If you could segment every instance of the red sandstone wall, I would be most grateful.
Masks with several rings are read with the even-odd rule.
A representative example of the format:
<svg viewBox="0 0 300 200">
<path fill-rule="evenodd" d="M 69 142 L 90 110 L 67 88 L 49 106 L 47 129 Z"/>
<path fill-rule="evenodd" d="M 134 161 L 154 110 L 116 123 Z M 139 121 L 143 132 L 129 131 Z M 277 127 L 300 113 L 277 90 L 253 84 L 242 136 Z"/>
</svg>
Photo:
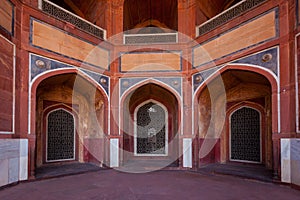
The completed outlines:
<svg viewBox="0 0 300 200">
<path fill-rule="evenodd" d="M 297 132 L 300 132 L 300 119 L 299 115 L 300 111 L 300 89 L 299 91 L 300 85 L 300 39 L 299 35 L 297 36 L 296 37 L 296 54 L 295 54 L 297 62 L 296 65 L 295 69 L 296 71 L 296 75 L 295 77 L 297 82 L 296 83 L 296 88 L 299 90 L 296 90 L 296 99 L 298 107 L 295 114 L 299 118 L 295 119 L 297 120 Z"/>
<path fill-rule="evenodd" d="M 196 39 L 198 43 L 209 41 L 214 37 L 221 35 L 226 31 L 230 30 L 255 17 L 275 8 L 279 9 L 279 21 L 278 29 L 281 29 L 277 38 L 270 37 L 271 40 L 266 41 L 260 40 L 260 43 L 251 43 L 249 48 L 237 52 L 232 55 L 223 57 L 215 63 L 219 65 L 250 54 L 278 45 L 280 48 L 280 73 L 281 79 L 278 93 L 280 94 L 281 100 L 281 130 L 280 134 L 277 134 L 278 129 L 272 128 L 273 138 L 273 149 L 274 161 L 279 160 L 280 150 L 278 146 L 278 142 L 281 137 L 295 137 L 295 100 L 294 87 L 295 83 L 294 68 L 294 37 L 300 30 L 299 26 L 295 27 L 295 21 L 296 11 L 296 0 L 286 1 L 271 0 L 239 18 L 232 20 L 225 25 L 214 30 L 210 33 Z M 57 27 L 60 29 L 84 39 L 94 44 L 100 42 L 96 38 L 78 30 L 72 26 L 62 21 L 51 18 L 37 9 L 35 0 L 17 1 L 11 0 L 15 3 L 25 2 L 33 5 L 18 5 L 17 9 L 15 22 L 19 27 L 22 23 L 22 31 L 18 30 L 13 39 L 16 38 L 20 49 L 18 56 L 18 74 L 17 83 L 20 88 L 19 95 L 20 97 L 17 103 L 18 108 L 19 130 L 27 137 L 32 137 L 31 150 L 33 156 L 36 150 L 34 146 L 35 142 L 34 127 L 32 136 L 27 136 L 27 110 L 28 90 L 28 67 L 29 63 L 28 56 L 28 51 L 72 64 L 80 66 L 80 62 L 52 52 L 32 46 L 29 41 L 30 35 L 30 16 Z M 184 1 L 179 1 L 179 9 L 178 30 L 191 36 L 194 35 L 195 17 L 192 13 L 194 5 L 185 5 Z M 113 3 L 109 2 L 108 11 L 107 28 L 110 35 L 122 32 L 122 1 L 113 1 Z M 200 69 L 192 69 L 191 63 L 183 61 L 182 72 L 180 72 L 186 80 L 186 84 L 184 87 L 184 107 L 186 110 L 185 120 L 187 124 L 191 124 L 191 82 L 190 75 L 197 72 Z M 9 42 L 5 40 L 1 40 L 0 55 L 5 64 L 11 67 L 11 61 L 4 56 L 9 54 L 12 59 Z M 111 65 L 111 72 L 115 75 L 111 86 L 118 85 L 118 77 L 127 75 L 119 72 L 119 61 L 117 60 Z M 10 111 L 6 113 L 5 108 L 11 109 L 11 105 L 6 98 L 2 98 L 1 102 L 8 106 L 0 111 L 5 113 L 0 116 L 12 115 Z M 118 113 L 118 96 L 111 101 L 113 107 L 112 112 Z M 114 136 L 118 134 L 118 128 L 116 122 L 111 122 L 111 131 Z M 130 51 L 130 47 L 116 47 L 115 56 L 121 51 Z M 184 137 L 191 137 L 190 126 L 185 126 L 184 131 Z M 143 73 L 135 74 L 133 73 L 129 76 L 158 75 L 156 74 Z M 175 49 L 181 48 L 184 49 L 184 53 L 190 53 L 184 45 L 177 47 L 169 46 Z M 2 91 L 8 91 L 8 98 L 13 93 L 11 89 L 5 90 L 6 86 L 1 86 Z M 11 127 L 11 122 L 7 122 L 3 128 L 9 130 Z M 270 114 L 276 119 L 277 111 Z M 165 76 L 174 75 L 171 73 L 164 73 Z M 11 78 L 8 78 L 8 84 L 11 84 Z M 272 91 L 274 96 L 277 95 L 276 91 Z M 271 106 L 274 111 L 276 104 Z M 2 78 L 5 72 L 1 70 Z M 278 169 L 278 162 L 274 168 Z M 10 117 L 3 118 L 9 121 Z M 31 161 L 34 164 L 34 155 Z M 11 70 L 5 71 L 11 74 Z M 273 120 L 272 124 L 278 123 Z M 271 24 L 273 29 L 275 24 Z M 262 25 L 261 30 L 265 29 Z M 33 124 L 36 124 L 34 119 Z M 247 45 L 242 47 L 249 47 Z M 297 78 L 300 79 L 298 74 Z M 243 38 L 238 39 L 243 40 Z"/>
<path fill-rule="evenodd" d="M 14 131 L 14 104 L 14 99 L 15 75 L 15 67 L 14 60 L 15 46 L 9 41 L 0 35 L 0 72 L 0 132 L 13 133 Z"/>
</svg>

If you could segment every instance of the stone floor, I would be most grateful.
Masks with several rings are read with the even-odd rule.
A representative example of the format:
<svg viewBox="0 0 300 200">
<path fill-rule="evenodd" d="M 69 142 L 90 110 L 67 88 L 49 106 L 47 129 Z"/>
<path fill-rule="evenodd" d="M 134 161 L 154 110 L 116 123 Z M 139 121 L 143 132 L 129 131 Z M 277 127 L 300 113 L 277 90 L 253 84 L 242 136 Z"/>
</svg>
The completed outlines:
<svg viewBox="0 0 300 200">
<path fill-rule="evenodd" d="M 87 172 L 96 171 L 100 170 L 101 168 L 100 167 L 90 163 L 71 163 L 67 164 L 54 164 L 46 166 L 41 167 L 36 169 L 35 176 L 36 179 L 42 179 L 56 177 L 64 176 L 69 175 L 73 175 Z"/>
<path fill-rule="evenodd" d="M 300 199 L 300 191 L 294 190 L 286 186 L 278 185 L 271 183 L 252 181 L 230 176 L 214 175 L 206 175 L 193 172 L 183 171 L 160 171 L 141 174 L 132 174 L 119 172 L 115 170 L 103 170 L 92 172 L 76 175 L 22 183 L 16 186 L 3 189 L 0 192 L 0 200 L 29 199 L 56 199 L 115 199 L 188 199 L 273 199 Z"/>
<path fill-rule="evenodd" d="M 197 172 L 204 174 L 214 174 L 231 175 L 244 178 L 262 181 L 267 182 L 273 182 L 272 171 L 268 170 L 262 165 L 258 165 L 238 163 L 229 163 L 225 164 L 211 164 L 198 168 Z M 73 175 L 87 172 L 103 170 L 108 168 L 100 168 L 100 167 L 90 163 L 71 163 L 67 164 L 55 164 L 42 167 L 37 169 L 35 175 L 36 179 L 41 179 L 57 177 L 69 175 Z M 135 162 L 130 162 L 123 166 L 118 169 L 118 171 L 127 172 L 141 173 L 160 170 L 161 169 L 170 169 L 172 170 L 180 168 L 176 167 L 161 167 L 164 166 L 170 166 L 169 163 L 162 162 L 155 162 L 155 166 L 153 162 L 145 161 L 141 162 L 133 161 Z"/>
<path fill-rule="evenodd" d="M 70 199 L 74 200 L 97 199 L 108 199 L 121 200 L 131 199 L 135 200 L 140 199 L 144 200 L 151 199 L 170 199 L 174 200 L 179 199 L 212 199 L 216 200 L 221 199 L 270 199 L 274 200 L 278 199 L 282 200 L 287 199 L 291 199 L 295 200 L 300 199 L 300 192 L 289 187 L 277 184 L 232 176 L 201 172 L 166 170 L 138 174 L 121 172 L 116 170 L 111 169 L 109 170 L 100 170 L 69 176 L 63 176 L 47 179 L 38 179 L 37 181 L 21 183 L 15 186 L 4 188 L 0 190 L 0 200 L 36 200 L 44 200 Z"/>
<path fill-rule="evenodd" d="M 266 169 L 263 165 L 259 165 L 242 163 L 227 163 L 225 164 L 211 164 L 201 167 L 198 171 L 202 173 L 218 174 L 227 175 L 231 175 L 244 178 L 262 181 L 267 182 L 272 182 L 277 180 L 273 180 L 273 175 L 272 170 L 270 170 Z"/>
</svg>

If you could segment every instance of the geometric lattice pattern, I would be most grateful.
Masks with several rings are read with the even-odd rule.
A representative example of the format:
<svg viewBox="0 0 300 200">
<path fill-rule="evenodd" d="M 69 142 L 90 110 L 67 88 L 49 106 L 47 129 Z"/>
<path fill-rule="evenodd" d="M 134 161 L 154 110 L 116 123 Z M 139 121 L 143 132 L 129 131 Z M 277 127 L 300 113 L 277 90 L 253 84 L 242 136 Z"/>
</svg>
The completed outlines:
<svg viewBox="0 0 300 200">
<path fill-rule="evenodd" d="M 236 160 L 256 162 L 261 162 L 260 153 L 261 155 L 260 142 L 260 116 L 259 112 L 250 108 L 244 107 L 236 111 L 232 114 L 231 119 L 231 159 Z"/>
<path fill-rule="evenodd" d="M 207 23 L 206 23 L 198 28 L 198 34 L 200 34 L 196 36 L 199 36 L 211 31 L 216 28 L 226 23 L 230 20 L 233 19 L 238 16 L 261 4 L 267 0 L 247 0 L 237 5 L 233 8 L 219 15 L 217 16 L 219 17 L 214 18 Z"/>
<path fill-rule="evenodd" d="M 75 143 L 74 138 L 74 120 L 73 116 L 69 113 L 61 109 L 55 111 L 50 113 L 48 116 L 48 125 L 47 130 L 48 128 L 47 141 L 47 161 L 70 160 L 75 158 L 74 154 L 74 147 Z"/>
<path fill-rule="evenodd" d="M 78 28 L 91 34 L 102 39 L 104 39 L 104 31 L 97 27 L 92 25 L 91 23 L 87 23 L 87 22 L 65 11 L 59 7 L 52 3 L 50 3 L 46 1 L 42 1 L 42 10 L 48 14 L 58 19 L 66 21 L 70 23 Z"/>
<path fill-rule="evenodd" d="M 167 34 L 166 33 L 162 35 L 158 34 L 154 34 L 150 35 L 149 34 L 145 35 L 142 34 L 138 35 L 124 35 L 124 43 L 127 44 L 143 44 L 152 43 L 150 44 L 157 43 L 176 43 L 177 39 L 177 35 L 173 33 Z"/>
<path fill-rule="evenodd" d="M 166 143 L 166 127 L 165 116 L 166 114 L 163 108 L 160 106 L 151 102 L 146 104 L 139 108 L 137 115 L 137 154 L 166 154 L 166 149 L 165 147 Z"/>
</svg>

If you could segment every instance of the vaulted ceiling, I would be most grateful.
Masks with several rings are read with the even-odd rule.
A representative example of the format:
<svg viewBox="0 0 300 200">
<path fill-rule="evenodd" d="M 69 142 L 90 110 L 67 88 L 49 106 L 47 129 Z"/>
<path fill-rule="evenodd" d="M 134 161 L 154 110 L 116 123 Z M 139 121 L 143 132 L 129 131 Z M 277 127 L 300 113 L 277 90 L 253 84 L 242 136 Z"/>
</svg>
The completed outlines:
<svg viewBox="0 0 300 200">
<path fill-rule="evenodd" d="M 173 30 L 177 30 L 178 6 L 177 0 L 124 0 L 124 18 L 123 22 L 124 30 L 129 30 L 135 28 L 147 27 L 152 26 L 171 29 Z"/>
<path fill-rule="evenodd" d="M 166 28 L 174 30 L 178 30 L 178 0 L 124 0 L 123 15 L 123 27 L 125 31 L 135 28 L 148 27 L 157 27 Z M 106 26 L 105 12 L 107 8 L 107 4 L 108 0 L 50 0 L 54 3 L 78 15 L 99 26 L 104 27 Z M 233 5 L 243 0 L 196 0 L 196 26 L 215 16 Z"/>
<path fill-rule="evenodd" d="M 97 101 L 103 99 L 103 97 L 99 90 L 93 85 L 80 75 L 74 74 L 75 73 L 71 73 L 69 74 L 64 74 L 53 76 L 42 81 L 39 85 L 37 94 L 39 95 L 40 94 L 46 91 L 51 91 L 56 90 L 58 86 L 59 87 L 66 88 L 74 92 L 74 94 L 77 93 L 81 94 L 89 100 L 93 101 L 96 99 Z"/>
</svg>

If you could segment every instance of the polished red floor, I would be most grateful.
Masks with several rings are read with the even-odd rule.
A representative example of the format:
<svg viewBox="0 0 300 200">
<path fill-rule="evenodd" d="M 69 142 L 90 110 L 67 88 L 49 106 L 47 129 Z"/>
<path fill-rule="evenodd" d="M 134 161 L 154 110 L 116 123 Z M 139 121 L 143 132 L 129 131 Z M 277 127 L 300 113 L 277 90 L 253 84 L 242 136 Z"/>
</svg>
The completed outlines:
<svg viewBox="0 0 300 200">
<path fill-rule="evenodd" d="M 186 200 L 191 199 L 210 199 L 214 200 L 221 199 L 268 199 L 273 200 L 278 199 L 282 200 L 287 199 L 300 199 L 300 191 L 291 188 L 287 186 L 245 179 L 231 176 L 217 175 L 207 175 L 194 172 L 180 171 L 160 171 L 142 174 L 134 174 L 124 173 L 113 170 L 100 170 L 102 171 L 91 172 L 75 175 L 21 183 L 17 185 L 0 190 L 0 200 L 48 200 L 69 199 L 76 200 L 93 199 L 97 200 L 108 199 L 120 199 L 124 200 L 129 199 L 139 199 L 143 200 L 150 199 L 169 199 L 171 200 L 182 199 Z"/>
</svg>

